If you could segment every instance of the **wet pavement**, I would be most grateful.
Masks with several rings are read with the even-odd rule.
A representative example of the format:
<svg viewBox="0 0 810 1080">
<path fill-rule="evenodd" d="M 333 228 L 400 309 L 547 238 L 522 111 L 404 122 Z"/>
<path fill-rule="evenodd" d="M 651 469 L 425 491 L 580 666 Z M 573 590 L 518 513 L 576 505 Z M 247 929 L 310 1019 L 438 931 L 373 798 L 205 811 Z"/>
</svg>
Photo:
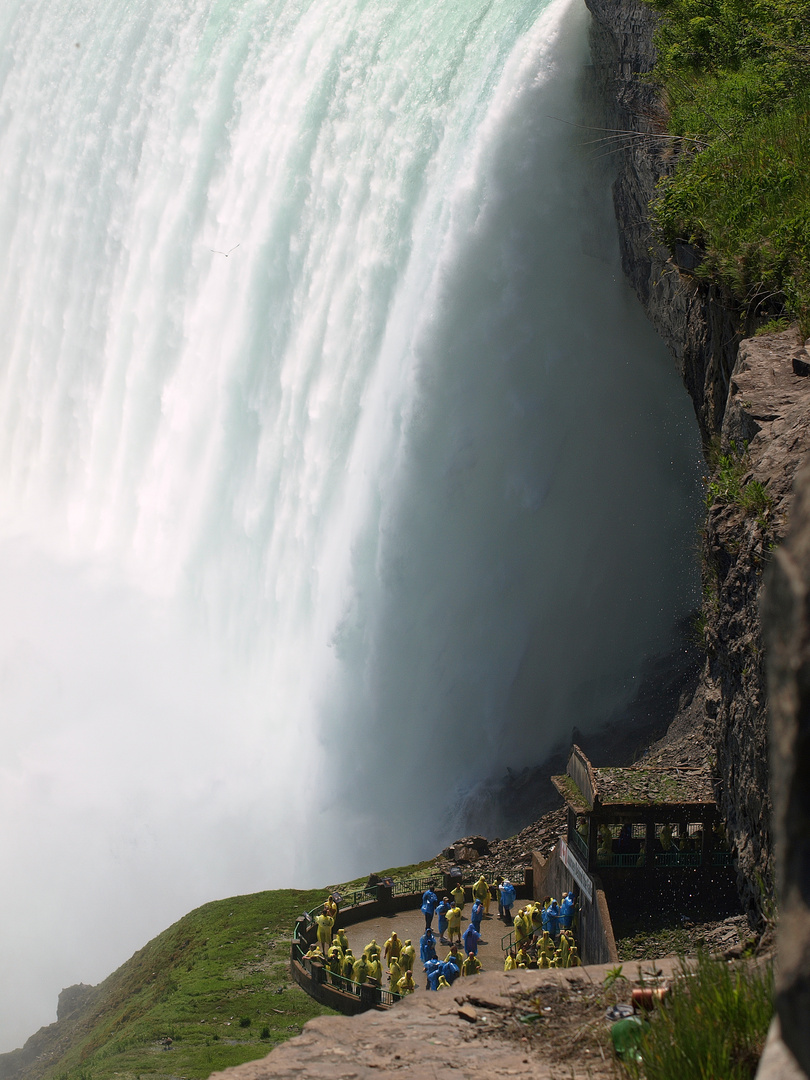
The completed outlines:
<svg viewBox="0 0 810 1080">
<path fill-rule="evenodd" d="M 410 939 L 416 951 L 416 962 L 414 966 L 414 979 L 418 989 L 424 989 L 426 982 L 419 956 L 419 940 L 424 932 L 425 922 L 423 913 L 418 909 L 386 915 L 348 926 L 346 932 L 352 952 L 357 956 L 374 937 L 382 950 L 385 942 L 395 930 L 402 941 Z M 492 902 L 489 918 L 485 915 L 481 925 L 482 938 L 479 942 L 477 954 L 482 964 L 482 971 L 503 971 L 504 955 L 501 940 L 513 927 L 508 927 L 499 919 L 496 905 Z M 438 918 L 434 916 L 432 925 L 436 941 L 437 954 L 440 960 L 444 960 L 450 947 L 440 945 L 438 937 Z M 468 901 L 463 909 L 461 929 L 463 934 L 468 926 L 472 905 Z M 386 977 L 383 982 L 384 988 L 388 988 Z"/>
</svg>

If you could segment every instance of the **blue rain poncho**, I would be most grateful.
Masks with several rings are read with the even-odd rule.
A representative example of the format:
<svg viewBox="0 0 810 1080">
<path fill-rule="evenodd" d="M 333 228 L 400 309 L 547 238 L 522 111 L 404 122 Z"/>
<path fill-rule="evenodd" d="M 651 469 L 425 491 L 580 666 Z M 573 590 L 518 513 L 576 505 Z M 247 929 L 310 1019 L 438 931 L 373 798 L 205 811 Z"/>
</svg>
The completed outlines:
<svg viewBox="0 0 810 1080">
<path fill-rule="evenodd" d="M 427 977 L 427 989 L 437 991 L 439 977 L 442 973 L 443 965 L 437 959 L 429 960 L 425 965 L 425 970 Z"/>
<path fill-rule="evenodd" d="M 480 900 L 476 899 L 471 912 L 471 923 L 479 933 L 484 912 L 484 905 Z"/>
<path fill-rule="evenodd" d="M 572 925 L 575 908 L 573 897 L 569 894 L 563 901 L 561 907 L 561 912 L 562 924 L 565 929 L 570 929 Z"/>
<path fill-rule="evenodd" d="M 423 894 L 421 909 L 423 914 L 432 916 L 434 913 L 439 902 L 437 895 L 432 889 L 428 888 Z"/>
<path fill-rule="evenodd" d="M 438 918 L 438 929 L 440 937 L 444 937 L 448 924 L 446 914 L 451 907 L 451 905 L 448 900 L 444 899 L 438 904 L 435 912 Z"/>
<path fill-rule="evenodd" d="M 477 955 L 478 942 L 481 936 L 471 922 L 463 936 L 463 940 L 465 953 Z"/>
<path fill-rule="evenodd" d="M 502 905 L 505 910 L 511 909 L 515 902 L 516 898 L 516 892 L 514 887 L 511 882 L 506 881 L 500 888 L 500 892 Z"/>
<path fill-rule="evenodd" d="M 556 899 L 553 898 L 546 911 L 548 922 L 548 930 L 551 935 L 556 937 L 559 932 L 560 926 L 560 911 Z"/>
<path fill-rule="evenodd" d="M 443 974 L 448 983 L 451 984 L 460 976 L 460 968 L 450 960 L 446 960 L 441 966 L 441 974 Z"/>
<path fill-rule="evenodd" d="M 435 938 L 431 930 L 427 930 L 420 939 L 420 958 L 424 964 L 431 960 L 436 960 L 437 956 L 435 946 Z"/>
</svg>

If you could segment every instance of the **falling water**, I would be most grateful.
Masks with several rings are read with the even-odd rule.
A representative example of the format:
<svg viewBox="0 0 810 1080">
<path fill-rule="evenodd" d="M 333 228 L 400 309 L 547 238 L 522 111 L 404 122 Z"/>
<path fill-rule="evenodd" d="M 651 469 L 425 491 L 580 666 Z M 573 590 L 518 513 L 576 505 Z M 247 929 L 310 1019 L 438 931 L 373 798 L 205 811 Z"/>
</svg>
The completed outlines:
<svg viewBox="0 0 810 1080">
<path fill-rule="evenodd" d="M 274 886 L 318 884 L 434 853 L 454 827 L 475 826 L 476 790 L 506 768 L 536 763 L 573 727 L 597 724 L 629 698 L 643 658 L 669 646 L 674 622 L 694 603 L 690 550 L 697 450 L 684 392 L 622 280 L 615 251 L 608 178 L 587 147 L 580 102 L 587 55 L 585 9 L 573 0 L 467 0 L 463 4 L 366 0 L 5 0 L 0 15 L 0 641 L 4 893 L 0 937 L 6 1047 L 51 1018 L 60 986 L 99 979 L 169 921 L 207 898 Z"/>
</svg>

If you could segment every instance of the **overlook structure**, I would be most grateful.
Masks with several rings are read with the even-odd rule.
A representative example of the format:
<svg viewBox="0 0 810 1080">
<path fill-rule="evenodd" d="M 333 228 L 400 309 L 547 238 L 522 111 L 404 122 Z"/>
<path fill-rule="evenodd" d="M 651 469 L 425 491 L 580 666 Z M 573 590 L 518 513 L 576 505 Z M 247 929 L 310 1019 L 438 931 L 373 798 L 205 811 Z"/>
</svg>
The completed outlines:
<svg viewBox="0 0 810 1080">
<path fill-rule="evenodd" d="M 644 870 L 649 871 L 677 868 L 725 867 L 731 865 L 731 854 L 726 844 L 714 794 L 712 778 L 708 769 L 696 767 L 669 768 L 639 765 L 622 768 L 595 768 L 576 744 L 571 750 L 565 774 L 551 779 L 566 802 L 568 810 L 567 846 L 586 871 Z"/>
<path fill-rule="evenodd" d="M 571 750 L 565 774 L 551 778 L 568 807 L 567 829 L 547 861 L 535 854 L 533 868 L 536 898 L 574 890 L 578 897 L 580 953 L 585 963 L 609 963 L 619 960 L 614 929 L 619 936 L 630 935 L 662 918 L 668 921 L 707 917 L 739 910 L 730 851 L 717 806 L 712 775 L 706 767 L 665 767 L 638 765 L 622 768 L 595 768 L 576 744 Z"/>
</svg>

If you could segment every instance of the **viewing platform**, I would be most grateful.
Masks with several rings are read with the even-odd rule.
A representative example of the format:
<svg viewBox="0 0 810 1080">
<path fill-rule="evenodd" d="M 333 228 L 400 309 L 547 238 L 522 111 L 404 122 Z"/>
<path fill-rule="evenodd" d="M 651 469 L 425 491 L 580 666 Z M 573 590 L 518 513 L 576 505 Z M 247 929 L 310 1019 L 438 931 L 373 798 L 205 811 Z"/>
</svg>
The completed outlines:
<svg viewBox="0 0 810 1080">
<path fill-rule="evenodd" d="M 705 767 L 662 767 L 638 765 L 621 768 L 595 768 L 580 748 L 575 745 L 571 749 L 565 774 L 551 779 L 566 802 L 568 812 L 566 841 L 568 849 L 587 872 L 611 870 L 654 871 L 661 869 L 723 867 L 731 866 L 732 856 L 727 846 L 716 802 L 711 772 Z"/>
</svg>

